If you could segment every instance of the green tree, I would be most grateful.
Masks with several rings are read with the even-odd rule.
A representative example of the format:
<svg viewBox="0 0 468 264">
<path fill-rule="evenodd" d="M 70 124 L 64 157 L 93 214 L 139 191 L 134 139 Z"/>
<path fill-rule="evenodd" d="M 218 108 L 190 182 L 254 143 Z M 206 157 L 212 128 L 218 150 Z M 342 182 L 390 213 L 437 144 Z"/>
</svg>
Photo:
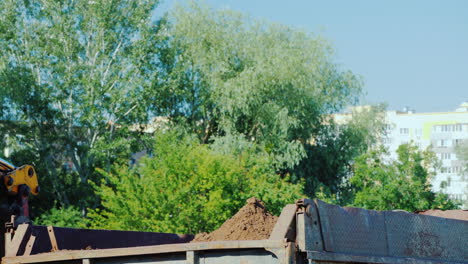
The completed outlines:
<svg viewBox="0 0 468 264">
<path fill-rule="evenodd" d="M 468 140 L 465 139 L 465 140 L 460 143 L 456 148 L 456 152 L 458 159 L 462 161 L 463 166 L 463 170 L 461 173 L 461 178 L 464 182 L 468 182 Z M 468 209 L 468 199 L 464 201 L 463 202 L 463 206 Z M 464 192 L 467 198 L 468 196 L 468 184 L 467 184 L 464 191 Z"/>
<path fill-rule="evenodd" d="M 82 212 L 76 207 L 71 206 L 69 207 L 57 208 L 53 208 L 45 212 L 35 219 L 34 224 L 37 225 L 55 226 L 60 227 L 83 228 L 86 228 L 86 224 L 87 224 L 86 220 L 82 216 Z"/>
<path fill-rule="evenodd" d="M 329 43 L 320 37 L 281 25 L 257 21 L 232 11 L 213 11 L 208 7 L 193 3 L 177 7 L 170 17 L 171 24 L 161 31 L 161 39 L 165 37 L 165 46 L 161 48 L 162 76 L 155 85 L 155 100 L 161 108 L 160 112 L 167 116 L 177 124 L 183 125 L 198 136 L 203 143 L 211 143 L 218 137 L 241 138 L 262 145 L 275 161 L 274 166 L 278 169 L 291 168 L 298 164 L 306 155 L 305 146 L 310 139 L 318 135 L 324 126 L 324 116 L 342 109 L 346 105 L 356 102 L 361 90 L 361 82 L 356 76 L 333 62 L 333 51 Z"/>
<path fill-rule="evenodd" d="M 456 146 L 456 152 L 458 159 L 464 162 L 464 166 L 465 172 L 468 172 L 468 140 L 463 140 L 460 144 Z"/>
<path fill-rule="evenodd" d="M 157 136 L 154 148 L 154 156 L 143 159 L 141 164 L 135 168 L 117 167 L 113 173 L 104 173 L 108 181 L 96 186 L 96 192 L 102 200 L 103 208 L 89 214 L 92 227 L 182 233 L 196 233 L 204 231 L 211 231 L 218 227 L 241 207 L 249 197 L 256 196 L 265 202 L 269 210 L 278 215 L 285 204 L 292 203 L 302 196 L 302 185 L 288 183 L 286 179 L 281 179 L 271 168 L 269 159 L 247 151 L 239 155 L 228 155 L 219 153 L 200 143 L 195 137 L 179 136 L 173 131 Z"/>
<path fill-rule="evenodd" d="M 411 144 L 402 144 L 397 150 L 397 160 L 390 160 L 387 153 L 383 148 L 371 151 L 358 157 L 354 166 L 354 174 L 350 181 L 356 189 L 355 198 L 352 205 L 369 209 L 380 210 L 387 210 L 400 209 L 412 212 L 418 210 L 424 210 L 436 208 L 443 209 L 456 209 L 457 205 L 450 201 L 446 195 L 438 193 L 434 193 L 429 182 L 435 173 L 436 158 L 434 153 L 428 150 L 424 151 L 420 151 L 417 147 Z"/>
<path fill-rule="evenodd" d="M 353 173 L 353 166 L 355 158 L 365 153 L 371 149 L 379 145 L 384 136 L 385 124 L 385 105 L 376 105 L 370 106 L 354 108 L 347 114 L 343 114 L 338 117 L 330 116 L 320 133 L 313 138 L 313 141 L 306 145 L 307 158 L 304 158 L 291 172 L 295 179 L 305 179 L 305 191 L 308 196 L 315 197 L 338 204 L 345 205 L 353 201 L 354 188 L 350 185 L 349 180 Z"/>
<path fill-rule="evenodd" d="M 58 208 L 76 206 L 81 209 L 100 206 L 100 200 L 94 197 L 88 181 L 111 180 L 115 175 L 135 173 L 121 168 L 110 174 L 112 163 L 124 168 L 132 151 L 151 148 L 151 140 L 143 131 L 151 117 L 167 118 L 173 129 L 182 128 L 197 136 L 209 153 L 243 158 L 246 151 L 267 160 L 271 171 L 260 175 L 271 175 L 270 181 L 299 183 L 319 181 L 307 191 L 311 194 L 322 184 L 336 194 L 346 172 L 350 154 L 331 162 L 336 168 L 301 174 L 298 166 L 318 160 L 322 153 L 327 153 L 326 161 L 349 142 L 346 138 L 354 138 L 354 132 L 346 132 L 337 126 L 329 126 L 327 116 L 358 100 L 361 90 L 361 81 L 352 73 L 333 62 L 333 51 L 329 43 L 320 37 L 277 24 L 256 21 L 234 12 L 226 11 L 213 12 L 209 8 L 192 3 L 185 7 L 178 7 L 167 20 L 154 21 L 152 15 L 157 1 L 146 0 L 84 1 L 27 0 L 20 1 L 0 0 L 0 94 L 0 129 L 17 143 L 11 158 L 15 164 L 33 163 L 39 172 L 43 193 L 32 205 L 48 211 L 55 204 Z M 96 168 L 102 168 L 101 173 L 96 173 Z M 317 149 L 313 142 L 320 142 Z"/>
<path fill-rule="evenodd" d="M 15 164 L 32 163 L 36 166 L 43 192 L 39 200 L 33 201 L 33 205 L 45 210 L 57 202 L 59 206 L 75 205 L 82 208 L 99 204 L 87 182 L 95 176 L 95 167 L 109 168 L 111 163 L 127 161 L 132 148 L 144 148 L 144 141 L 137 142 L 137 132 L 130 137 L 129 125 L 143 123 L 148 120 L 148 104 L 144 103 L 146 89 L 157 74 L 157 63 L 154 57 L 157 26 L 152 19 L 152 12 L 157 4 L 155 0 L 77 1 L 36 0 L 32 1 L 0 0 L 0 95 L 0 135 L 9 134 L 21 147 L 13 153 L 11 159 Z"/>
</svg>

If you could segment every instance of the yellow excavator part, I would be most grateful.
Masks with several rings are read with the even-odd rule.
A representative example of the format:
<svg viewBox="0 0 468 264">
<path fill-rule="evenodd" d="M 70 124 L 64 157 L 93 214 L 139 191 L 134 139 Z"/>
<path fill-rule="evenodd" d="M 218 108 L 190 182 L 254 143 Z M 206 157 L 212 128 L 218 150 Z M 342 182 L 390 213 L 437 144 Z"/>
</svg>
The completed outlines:
<svg viewBox="0 0 468 264">
<path fill-rule="evenodd" d="M 4 176 L 4 183 L 7 189 L 10 194 L 17 194 L 19 185 L 27 185 L 30 189 L 30 194 L 37 195 L 39 192 L 39 187 L 37 175 L 32 165 L 23 165 L 25 166 L 18 167 Z"/>
</svg>

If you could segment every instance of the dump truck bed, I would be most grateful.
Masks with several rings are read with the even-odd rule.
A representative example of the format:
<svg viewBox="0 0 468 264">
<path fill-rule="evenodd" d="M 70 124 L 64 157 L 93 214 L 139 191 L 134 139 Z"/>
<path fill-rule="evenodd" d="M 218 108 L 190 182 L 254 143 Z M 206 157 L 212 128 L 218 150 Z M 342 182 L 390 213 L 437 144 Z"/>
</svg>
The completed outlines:
<svg viewBox="0 0 468 264">
<path fill-rule="evenodd" d="M 120 263 L 125 263 L 129 264 L 142 263 L 187 264 L 204 263 L 208 264 L 215 263 L 256 263 L 260 264 L 281 263 L 287 263 L 283 258 L 287 257 L 287 248 L 288 244 L 283 241 L 261 240 L 252 240 L 248 241 L 226 241 L 176 244 L 126 248 L 108 249 L 61 251 L 27 256 L 7 257 L 3 259 L 3 263 L 62 263 L 71 264 L 78 263 L 82 264 L 93 263 L 111 264 Z"/>
<path fill-rule="evenodd" d="M 26 229 L 34 230 L 34 227 L 24 227 L 14 235 L 10 242 L 9 256 L 3 258 L 1 263 L 81 263 L 85 264 L 96 263 L 116 263 L 135 264 L 139 263 L 170 264 L 176 263 L 205 264 L 217 263 L 228 264 L 259 264 L 276 263 L 280 264 L 335 263 L 468 263 L 468 221 L 458 220 L 393 211 L 375 211 L 356 208 L 344 208 L 317 200 L 303 199 L 284 208 L 269 238 L 265 240 L 201 242 L 187 244 L 183 237 L 178 236 L 181 240 L 174 239 L 172 244 L 163 244 L 166 238 L 173 238 L 174 234 L 162 234 L 164 238 L 159 245 L 140 246 L 85 250 L 76 250 L 93 241 L 82 243 L 71 243 L 64 237 L 56 239 L 49 235 L 50 240 L 66 241 L 61 243 L 56 241 L 59 251 L 49 252 L 55 242 L 47 242 L 46 250 L 42 251 L 28 249 L 34 231 L 22 232 Z M 75 235 L 68 239 L 75 239 L 79 242 L 86 238 L 79 238 Z M 62 234 L 68 234 L 82 231 L 69 231 Z M 103 231 L 88 231 L 90 233 Z M 96 243 L 92 248 L 98 248 Z M 138 237 L 138 233 L 131 234 Z M 71 248 L 78 244 L 78 248 Z M 117 241 L 122 245 L 126 243 Z M 100 245 L 106 247 L 106 243 Z M 159 241 L 157 236 L 155 242 Z M 66 242 L 71 246 L 66 246 Z"/>
</svg>

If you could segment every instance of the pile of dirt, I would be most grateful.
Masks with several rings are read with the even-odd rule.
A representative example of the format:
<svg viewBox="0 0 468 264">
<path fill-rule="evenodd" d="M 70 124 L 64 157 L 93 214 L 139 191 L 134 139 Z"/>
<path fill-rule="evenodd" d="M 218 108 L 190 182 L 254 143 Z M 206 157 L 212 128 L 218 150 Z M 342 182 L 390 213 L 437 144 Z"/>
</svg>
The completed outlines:
<svg viewBox="0 0 468 264">
<path fill-rule="evenodd" d="M 468 210 L 445 210 L 447 211 L 439 210 L 426 210 L 428 211 L 423 211 L 417 212 L 418 214 L 435 216 L 440 217 L 455 219 L 468 221 Z"/>
<path fill-rule="evenodd" d="M 257 240 L 268 239 L 276 223 L 278 218 L 267 211 L 263 202 L 255 197 L 253 197 L 247 200 L 247 204 L 238 211 L 233 217 L 229 219 L 218 229 L 210 233 L 205 233 L 197 234 L 192 242 L 222 241 L 231 240 Z"/>
</svg>

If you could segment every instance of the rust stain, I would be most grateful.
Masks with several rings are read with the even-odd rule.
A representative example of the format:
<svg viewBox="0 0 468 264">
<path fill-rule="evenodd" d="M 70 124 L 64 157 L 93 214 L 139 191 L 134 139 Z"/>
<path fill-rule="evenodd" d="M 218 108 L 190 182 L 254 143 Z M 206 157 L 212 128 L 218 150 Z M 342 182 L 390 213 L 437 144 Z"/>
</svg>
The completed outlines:
<svg viewBox="0 0 468 264">
<path fill-rule="evenodd" d="M 404 252 L 405 255 L 409 256 L 413 256 L 440 257 L 444 254 L 444 248 L 440 242 L 440 237 L 432 233 L 421 231 L 416 233 L 414 237 L 407 242 Z"/>
</svg>

